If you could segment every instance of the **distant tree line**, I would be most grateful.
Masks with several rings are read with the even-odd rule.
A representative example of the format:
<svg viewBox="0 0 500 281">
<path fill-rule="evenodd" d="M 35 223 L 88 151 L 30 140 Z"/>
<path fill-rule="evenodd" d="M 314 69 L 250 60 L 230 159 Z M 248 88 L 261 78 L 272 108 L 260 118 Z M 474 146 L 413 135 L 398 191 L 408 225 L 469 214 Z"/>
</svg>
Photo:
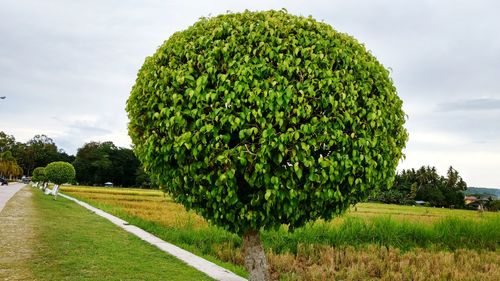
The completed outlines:
<svg viewBox="0 0 500 281">
<path fill-rule="evenodd" d="M 435 167 L 423 166 L 416 170 L 414 169 L 404 170 L 396 175 L 392 188 L 380 192 L 374 198 L 375 200 L 387 203 L 409 205 L 415 204 L 416 201 L 425 201 L 426 205 L 438 207 L 461 208 L 465 208 L 464 196 L 464 192 L 467 188 L 467 184 L 453 167 L 449 167 L 446 176 L 442 176 L 438 174 Z"/>
<path fill-rule="evenodd" d="M 78 149 L 75 161 L 73 162 L 76 172 L 76 179 L 80 184 L 91 185 L 103 185 L 107 182 L 112 182 L 114 185 L 127 187 L 134 186 L 149 187 L 151 183 L 148 176 L 144 172 L 142 166 L 131 149 L 119 147 L 115 146 L 112 142 L 90 142 Z"/>
<path fill-rule="evenodd" d="M 30 176 L 36 167 L 43 167 L 52 162 L 59 161 L 72 162 L 75 158 L 69 155 L 62 150 L 58 148 L 51 138 L 44 135 L 37 135 L 25 143 L 17 142 L 13 136 L 5 134 L 4 132 L 0 131 L 0 152 L 3 156 L 0 160 L 0 166 L 5 166 L 10 168 L 1 169 L 0 173 L 10 178 L 26 175 Z"/>
<path fill-rule="evenodd" d="M 145 174 L 142 166 L 131 149 L 119 147 L 115 146 L 112 142 L 88 142 L 78 149 L 76 156 L 67 154 L 64 150 L 58 148 L 52 139 L 45 135 L 36 135 L 25 143 L 17 142 L 13 136 L 0 131 L 0 176 L 4 176 L 12 179 L 17 178 L 23 175 L 31 177 L 36 167 L 44 167 L 53 162 L 62 161 L 72 163 L 76 171 L 75 183 L 86 185 L 102 185 L 107 182 L 112 182 L 115 186 L 132 187 L 151 187 L 151 182 L 149 176 Z"/>
</svg>

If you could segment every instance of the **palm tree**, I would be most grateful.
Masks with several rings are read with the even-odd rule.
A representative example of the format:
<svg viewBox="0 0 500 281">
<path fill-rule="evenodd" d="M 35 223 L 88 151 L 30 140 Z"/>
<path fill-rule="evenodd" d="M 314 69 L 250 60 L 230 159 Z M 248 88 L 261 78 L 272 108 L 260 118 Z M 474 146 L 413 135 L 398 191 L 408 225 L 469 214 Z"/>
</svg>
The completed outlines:
<svg viewBox="0 0 500 281">
<path fill-rule="evenodd" d="M 0 153 L 0 176 L 4 176 L 9 178 L 10 180 L 11 178 L 20 176 L 23 172 L 21 167 L 18 165 L 16 159 L 11 155 L 13 154 L 9 151 L 5 151 L 7 152 Z"/>
</svg>

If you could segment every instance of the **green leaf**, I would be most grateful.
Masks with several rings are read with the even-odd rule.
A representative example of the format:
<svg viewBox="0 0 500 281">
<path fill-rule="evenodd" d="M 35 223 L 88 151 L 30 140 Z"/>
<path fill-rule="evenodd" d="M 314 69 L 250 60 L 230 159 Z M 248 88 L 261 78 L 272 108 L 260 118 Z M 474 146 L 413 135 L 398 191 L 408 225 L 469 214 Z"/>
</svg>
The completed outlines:
<svg viewBox="0 0 500 281">
<path fill-rule="evenodd" d="M 271 190 L 266 190 L 265 196 L 265 200 L 269 200 L 270 197 L 272 192 Z"/>
</svg>

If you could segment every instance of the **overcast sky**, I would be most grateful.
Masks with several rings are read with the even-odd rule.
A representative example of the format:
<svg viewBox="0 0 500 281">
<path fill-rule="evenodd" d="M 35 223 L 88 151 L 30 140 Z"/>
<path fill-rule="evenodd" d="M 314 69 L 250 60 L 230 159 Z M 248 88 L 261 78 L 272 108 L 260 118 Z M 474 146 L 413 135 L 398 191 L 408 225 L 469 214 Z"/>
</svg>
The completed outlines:
<svg viewBox="0 0 500 281">
<path fill-rule="evenodd" d="M 0 0 L 0 96 L 8 96 L 0 102 L 0 130 L 15 136 L 18 141 L 26 141 L 36 134 L 45 134 L 54 139 L 58 146 L 73 155 L 87 141 L 111 141 L 120 146 L 129 147 L 131 142 L 127 134 L 127 118 L 124 107 L 136 75 L 146 56 L 151 55 L 173 32 L 185 29 L 202 16 L 216 15 L 227 11 L 262 10 L 286 8 L 290 13 L 312 17 L 330 24 L 337 30 L 354 36 L 361 42 L 390 70 L 409 119 L 407 125 L 410 137 L 406 150 L 406 160 L 401 162 L 399 169 L 428 165 L 436 166 L 443 175 L 450 164 L 456 168 L 470 186 L 500 187 L 500 15 L 500 2 L 482 0 L 400 1 L 396 0 L 334 1 L 233 1 L 141 1 L 109 0 L 87 1 Z"/>
</svg>

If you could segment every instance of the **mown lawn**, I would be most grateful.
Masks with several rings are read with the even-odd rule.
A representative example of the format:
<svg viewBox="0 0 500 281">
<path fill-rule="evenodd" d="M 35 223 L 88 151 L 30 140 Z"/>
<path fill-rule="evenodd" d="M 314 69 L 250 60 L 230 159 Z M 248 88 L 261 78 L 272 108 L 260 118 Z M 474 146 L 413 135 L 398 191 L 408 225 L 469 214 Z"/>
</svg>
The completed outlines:
<svg viewBox="0 0 500 281">
<path fill-rule="evenodd" d="M 113 225 L 108 221 L 98 216 L 70 201 L 60 197 L 55 201 L 49 196 L 45 196 L 39 190 L 26 187 L 17 194 L 2 213 L 11 218 L 17 216 L 23 218 L 23 227 L 17 231 L 13 229 L 2 239 L 13 241 L 12 243 L 4 242 L 12 255 L 18 247 L 25 256 L 16 258 L 16 269 L 9 271 L 7 261 L 4 266 L 5 272 L 9 272 L 8 280 L 212 280 L 207 276 L 165 253 Z M 4 256 L 6 249 L 0 248 L 0 256 Z M 27 239 L 18 239 L 28 234 Z"/>
<path fill-rule="evenodd" d="M 500 249 L 500 213 L 480 213 L 472 211 L 365 203 L 353 208 L 343 217 L 327 222 L 319 221 L 298 229 L 292 233 L 286 231 L 285 227 L 275 231 L 264 231 L 262 237 L 269 258 L 274 279 L 285 280 L 360 280 L 378 278 L 390 280 L 500 280 Z M 110 212 L 166 240 L 218 263 L 244 276 L 243 261 L 240 238 L 217 227 L 212 226 L 193 212 L 188 212 L 160 191 L 128 189 L 76 187 L 64 187 L 62 191 Z"/>
</svg>

